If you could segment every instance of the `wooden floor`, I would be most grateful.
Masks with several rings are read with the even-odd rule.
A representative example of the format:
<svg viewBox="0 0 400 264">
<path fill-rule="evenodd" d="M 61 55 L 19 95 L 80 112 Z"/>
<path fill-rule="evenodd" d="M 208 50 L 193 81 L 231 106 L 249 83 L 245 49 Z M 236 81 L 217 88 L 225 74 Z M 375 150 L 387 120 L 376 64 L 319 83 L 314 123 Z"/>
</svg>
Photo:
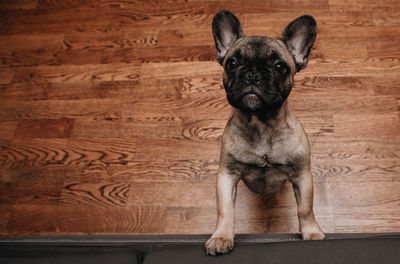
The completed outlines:
<svg viewBox="0 0 400 264">
<path fill-rule="evenodd" d="M 215 185 L 221 135 L 230 111 L 221 84 L 222 70 L 216 62 L 211 29 L 212 16 L 221 9 L 230 9 L 241 19 L 245 34 L 277 37 L 287 23 L 301 14 L 312 14 L 318 22 L 318 35 L 308 68 L 296 76 L 296 86 L 288 99 L 309 136 L 312 147 L 312 169 L 315 181 L 315 214 L 324 232 L 400 232 L 400 4 L 398 0 L 377 1 L 373 0 L 239 1 L 178 0 L 160 1 L 94 0 L 90 1 L 18 0 L 0 2 L 0 237 L 14 236 L 72 234 L 185 234 L 212 233 L 216 222 Z M 297 213 L 292 188 L 288 183 L 281 192 L 269 198 L 252 193 L 241 183 L 237 192 L 236 233 L 298 233 Z"/>
</svg>

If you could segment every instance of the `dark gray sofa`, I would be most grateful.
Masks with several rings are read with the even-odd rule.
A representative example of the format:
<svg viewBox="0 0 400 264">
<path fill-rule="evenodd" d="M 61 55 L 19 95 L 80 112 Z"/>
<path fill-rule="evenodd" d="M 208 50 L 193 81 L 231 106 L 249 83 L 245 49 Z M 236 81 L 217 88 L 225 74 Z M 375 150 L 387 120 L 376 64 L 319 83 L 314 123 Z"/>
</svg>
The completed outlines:
<svg viewBox="0 0 400 264">
<path fill-rule="evenodd" d="M 235 248 L 230 254 L 217 256 L 207 256 L 202 246 L 210 235 L 180 235 L 116 236 L 66 236 L 19 238 L 0 238 L 0 263 L 14 264 L 24 263 L 43 264 L 50 263 L 65 264 L 69 263 L 80 264 L 104 264 L 109 263 L 116 264 L 139 263 L 152 264 L 187 263 L 191 264 L 226 263 L 274 263 L 340 264 L 353 263 L 373 264 L 377 263 L 400 264 L 400 233 L 387 233 L 383 234 L 328 234 L 325 241 L 302 241 L 300 236 L 287 234 L 283 235 L 237 235 L 235 239 Z"/>
</svg>

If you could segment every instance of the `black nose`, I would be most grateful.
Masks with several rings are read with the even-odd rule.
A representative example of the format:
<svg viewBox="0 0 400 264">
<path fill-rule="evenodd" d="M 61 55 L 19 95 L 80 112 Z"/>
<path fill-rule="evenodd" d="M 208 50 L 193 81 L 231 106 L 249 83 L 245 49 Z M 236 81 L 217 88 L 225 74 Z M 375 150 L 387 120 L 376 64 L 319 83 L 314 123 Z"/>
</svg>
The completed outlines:
<svg viewBox="0 0 400 264">
<path fill-rule="evenodd" d="M 245 80 L 247 83 L 248 84 L 259 84 L 262 78 L 262 76 L 259 72 L 254 70 L 249 70 L 251 71 L 246 72 L 244 76 Z"/>
</svg>

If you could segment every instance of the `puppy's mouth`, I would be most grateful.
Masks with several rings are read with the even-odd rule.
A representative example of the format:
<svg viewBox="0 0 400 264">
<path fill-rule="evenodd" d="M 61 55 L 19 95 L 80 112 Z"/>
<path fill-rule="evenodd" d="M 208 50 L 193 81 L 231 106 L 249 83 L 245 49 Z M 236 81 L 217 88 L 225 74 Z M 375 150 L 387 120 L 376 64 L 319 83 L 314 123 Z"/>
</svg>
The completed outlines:
<svg viewBox="0 0 400 264">
<path fill-rule="evenodd" d="M 262 107 L 263 104 L 261 99 L 256 93 L 252 92 L 251 92 L 243 95 L 241 99 L 241 103 L 247 108 L 252 111 L 258 110 L 258 109 Z"/>
</svg>

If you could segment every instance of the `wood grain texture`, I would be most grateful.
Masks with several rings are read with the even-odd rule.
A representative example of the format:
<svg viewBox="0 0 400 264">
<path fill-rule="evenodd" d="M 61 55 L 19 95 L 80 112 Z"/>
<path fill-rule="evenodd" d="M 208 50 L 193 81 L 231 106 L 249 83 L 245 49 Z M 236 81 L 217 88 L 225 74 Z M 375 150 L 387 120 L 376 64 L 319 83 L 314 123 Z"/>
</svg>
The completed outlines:
<svg viewBox="0 0 400 264">
<path fill-rule="evenodd" d="M 112 206 L 120 206 L 125 207 L 128 203 L 128 195 L 130 190 L 131 184 L 121 183 L 102 183 L 100 186 L 99 184 L 77 183 L 66 183 L 61 193 L 61 197 L 62 203 L 76 205 L 85 205 Z"/>
<path fill-rule="evenodd" d="M 20 120 L 15 131 L 14 137 L 17 138 L 29 137 L 34 138 L 70 138 L 74 124 L 75 120 L 71 119 L 42 119 L 40 120 Z"/>
<path fill-rule="evenodd" d="M 308 134 L 311 147 L 315 192 L 315 215 L 325 232 L 400 232 L 400 74 L 400 34 L 399 0 L 365 1 L 326 0 L 284 1 L 274 0 L 232 1 L 196 0 L 140 1 L 20 0 L 0 2 L 0 236 L 15 236 L 77 234 L 182 234 L 212 233 L 216 222 L 215 183 L 219 160 L 221 137 L 231 109 L 227 102 L 222 84 L 222 69 L 216 61 L 211 26 L 213 15 L 221 9 L 229 9 L 239 16 L 245 34 L 277 37 L 291 20 L 303 14 L 314 15 L 318 24 L 318 34 L 307 69 L 297 74 L 289 101 Z M 240 233 L 275 233 L 298 232 L 297 209 L 292 187 L 288 182 L 280 193 L 267 197 L 253 193 L 241 182 L 238 189 L 235 232 Z"/>
<path fill-rule="evenodd" d="M 55 166 L 59 165 L 64 166 L 82 166 L 88 169 L 94 169 L 98 167 L 103 168 L 112 165 L 127 165 L 135 159 L 136 139 L 124 140 L 117 139 L 109 140 L 103 139 L 89 140 L 47 139 L 32 139 L 26 140 L 22 139 L 13 141 L 7 144 L 2 144 L 1 147 L 0 163 L 3 168 L 38 167 Z M 61 175 L 67 177 L 71 175 Z"/>
</svg>

